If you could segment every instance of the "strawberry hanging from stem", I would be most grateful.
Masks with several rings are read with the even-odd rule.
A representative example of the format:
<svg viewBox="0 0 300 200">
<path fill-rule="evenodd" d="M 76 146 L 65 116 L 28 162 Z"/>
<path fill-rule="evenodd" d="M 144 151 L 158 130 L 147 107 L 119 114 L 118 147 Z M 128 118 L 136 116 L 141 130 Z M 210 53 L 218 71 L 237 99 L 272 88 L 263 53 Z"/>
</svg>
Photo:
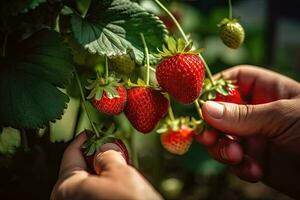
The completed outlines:
<svg viewBox="0 0 300 200">
<path fill-rule="evenodd" d="M 105 71 L 106 73 L 105 78 L 99 77 L 95 80 L 93 81 L 89 80 L 90 85 L 86 87 L 87 89 L 92 90 L 87 98 L 88 99 L 92 99 L 93 104 L 99 111 L 108 115 L 116 115 L 120 114 L 123 110 L 125 106 L 127 98 L 126 90 L 124 86 L 119 83 L 119 80 L 113 77 L 109 77 L 108 74 L 108 66 L 107 57 L 106 59 L 105 66 L 106 70 Z"/>
<path fill-rule="evenodd" d="M 127 92 L 127 103 L 124 112 L 126 116 L 131 123 L 134 128 L 139 131 L 143 133 L 148 133 L 152 131 L 156 127 L 157 123 L 161 120 L 166 113 L 168 109 L 169 103 L 167 99 L 162 95 L 160 91 L 150 87 L 150 81 L 149 72 L 150 74 L 149 54 L 145 39 L 141 33 L 141 37 L 144 45 L 146 58 L 146 71 L 147 69 L 146 83 L 139 79 L 137 84 L 133 84 L 129 79 L 128 84 L 130 88 Z"/>
<path fill-rule="evenodd" d="M 227 18 L 222 19 L 222 20 L 218 25 L 219 28 L 220 26 L 220 37 L 224 44 L 230 48 L 235 49 L 239 48 L 243 43 L 245 38 L 245 32 L 241 24 L 240 24 L 238 19 L 232 17 L 232 7 L 231 0 L 229 0 L 229 17 Z"/>
<path fill-rule="evenodd" d="M 165 124 L 159 129 L 156 131 L 162 135 L 160 135 L 161 143 L 164 148 L 171 153 L 178 155 L 182 155 L 186 153 L 189 149 L 191 144 L 192 144 L 193 138 L 195 134 L 195 130 L 198 122 L 194 119 L 190 119 L 189 117 L 182 117 L 180 118 L 171 120 L 171 119 L 167 120 Z"/>
<path fill-rule="evenodd" d="M 192 50 L 192 43 L 187 43 L 182 39 L 178 39 L 177 41 L 172 37 L 168 37 L 166 40 L 166 46 L 164 45 L 162 51 L 158 54 L 162 59 L 158 65 L 156 71 L 156 77 L 159 85 L 179 102 L 185 104 L 189 104 L 194 102 L 200 95 L 205 75 L 205 68 L 203 62 L 198 55 L 203 49 Z"/>
</svg>

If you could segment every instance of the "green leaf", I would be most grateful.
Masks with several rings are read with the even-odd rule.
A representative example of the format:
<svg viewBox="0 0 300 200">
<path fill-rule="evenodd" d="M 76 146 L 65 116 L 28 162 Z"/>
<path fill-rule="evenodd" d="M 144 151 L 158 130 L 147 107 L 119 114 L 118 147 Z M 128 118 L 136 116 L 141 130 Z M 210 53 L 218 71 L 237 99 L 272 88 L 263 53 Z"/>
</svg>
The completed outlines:
<svg viewBox="0 0 300 200">
<path fill-rule="evenodd" d="M 50 30 L 41 30 L 25 40 L 20 42 L 14 47 L 10 47 L 6 57 L 0 57 L 0 95 L 1 99 L 0 110 L 0 125 L 25 128 L 40 128 L 52 121 L 60 117 L 67 106 L 69 99 L 64 93 L 60 91 L 57 87 L 63 88 L 69 81 L 72 75 L 73 68 L 72 63 L 72 57 L 69 50 L 58 33 Z"/>
<path fill-rule="evenodd" d="M 93 0 L 85 17 L 82 17 L 75 13 L 71 15 L 71 29 L 75 38 L 78 42 L 92 53 L 97 53 L 101 55 L 106 55 L 110 57 L 119 55 L 123 55 L 131 52 L 137 63 L 142 64 L 144 57 L 144 48 L 140 37 L 140 33 L 143 33 L 146 41 L 151 41 L 147 43 L 150 53 L 155 53 L 158 47 L 162 46 L 164 36 L 167 32 L 163 23 L 155 16 L 149 13 L 136 3 L 132 2 L 129 0 Z M 155 61 L 155 57 L 151 54 L 150 56 L 151 62 Z"/>
<path fill-rule="evenodd" d="M 19 147 L 21 143 L 20 131 L 16 129 L 9 127 L 5 128 L 4 127 L 2 131 L 0 134 L 0 153 L 6 155 L 10 155 L 15 153 L 17 147 Z"/>
</svg>

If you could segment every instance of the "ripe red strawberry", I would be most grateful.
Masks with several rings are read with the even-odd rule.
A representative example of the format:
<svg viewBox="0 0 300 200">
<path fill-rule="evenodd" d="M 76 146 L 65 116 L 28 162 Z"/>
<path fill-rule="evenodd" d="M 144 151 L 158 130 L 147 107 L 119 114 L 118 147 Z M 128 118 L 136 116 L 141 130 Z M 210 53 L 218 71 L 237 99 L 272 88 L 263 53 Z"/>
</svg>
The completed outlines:
<svg viewBox="0 0 300 200">
<path fill-rule="evenodd" d="M 226 96 L 218 92 L 216 94 L 216 98 L 213 100 L 218 101 L 219 101 L 231 103 L 242 104 L 244 103 L 242 99 L 239 91 L 237 87 L 226 87 L 227 91 L 228 91 L 228 95 L 226 95 Z"/>
<path fill-rule="evenodd" d="M 148 133 L 152 131 L 160 120 L 166 113 L 168 109 L 168 101 L 159 91 L 143 86 L 138 87 L 133 87 L 127 91 L 127 103 L 125 107 L 124 112 L 126 116 L 131 123 L 134 128 L 139 131 L 143 133 Z"/>
<path fill-rule="evenodd" d="M 203 61 L 199 57 L 198 55 L 185 53 L 182 54 L 180 53 L 163 59 L 159 64 L 156 71 L 156 77 L 158 82 L 161 87 L 165 90 L 179 102 L 185 104 L 189 104 L 194 102 L 200 95 L 205 75 L 205 70 Z"/>
<path fill-rule="evenodd" d="M 123 110 L 125 106 L 127 98 L 126 91 L 125 87 L 121 85 L 117 87 L 116 88 L 116 89 L 118 93 L 118 97 L 109 98 L 105 90 L 103 91 L 102 96 L 98 101 L 94 96 L 93 101 L 93 105 L 101 112 L 110 115 L 116 115 L 120 114 Z"/>
<path fill-rule="evenodd" d="M 193 137 L 195 133 L 194 131 L 187 126 L 183 125 L 177 130 L 169 129 L 164 133 L 161 134 L 161 142 L 165 149 L 174 154 L 181 155 L 182 155 L 187 152 L 192 142 Z"/>
</svg>

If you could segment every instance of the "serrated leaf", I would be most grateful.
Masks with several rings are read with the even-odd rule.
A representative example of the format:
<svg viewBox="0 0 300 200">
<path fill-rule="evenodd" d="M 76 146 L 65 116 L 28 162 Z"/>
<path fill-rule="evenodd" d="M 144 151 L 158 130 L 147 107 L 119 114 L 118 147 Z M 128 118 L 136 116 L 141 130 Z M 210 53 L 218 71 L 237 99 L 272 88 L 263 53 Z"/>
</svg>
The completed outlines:
<svg viewBox="0 0 300 200">
<path fill-rule="evenodd" d="M 4 127 L 2 131 L 0 134 L 0 153 L 6 155 L 10 155 L 15 153 L 17 147 L 18 148 L 20 146 L 21 142 L 20 131 L 16 129 L 9 127 L 5 128 Z"/>
<path fill-rule="evenodd" d="M 56 88 L 59 87 L 63 88 L 69 81 L 72 75 L 73 68 L 72 63 L 72 58 L 69 50 L 58 33 L 50 30 L 42 30 L 37 32 L 27 39 L 19 43 L 14 47 L 10 47 L 7 52 L 7 56 L 0 60 L 0 95 L 1 99 L 0 110 L 0 125 L 25 128 L 41 128 L 49 122 L 54 120 L 60 117 L 66 107 L 69 100 L 68 96 Z"/>
<path fill-rule="evenodd" d="M 132 2 L 129 0 L 92 0 L 90 7 L 85 17 L 82 17 L 76 14 L 71 14 L 71 29 L 75 38 L 78 42 L 92 53 L 97 53 L 101 55 L 106 55 L 110 57 L 112 56 L 123 55 L 132 50 L 135 59 L 138 64 L 142 64 L 144 57 L 144 50 L 142 42 L 140 39 L 140 34 L 142 30 L 146 41 L 152 41 L 148 45 L 149 50 L 152 54 L 156 52 L 156 48 L 162 45 L 164 36 L 167 32 L 163 23 L 155 16 L 149 13 L 136 3 Z M 150 55 L 151 62 L 156 60 L 154 56 Z"/>
</svg>

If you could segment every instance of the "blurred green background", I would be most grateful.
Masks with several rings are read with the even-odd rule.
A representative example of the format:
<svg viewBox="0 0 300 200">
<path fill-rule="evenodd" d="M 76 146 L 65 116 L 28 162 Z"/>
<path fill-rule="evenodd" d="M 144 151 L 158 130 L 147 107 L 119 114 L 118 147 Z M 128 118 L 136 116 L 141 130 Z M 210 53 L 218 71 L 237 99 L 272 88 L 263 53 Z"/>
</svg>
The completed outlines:
<svg viewBox="0 0 300 200">
<path fill-rule="evenodd" d="M 299 80 L 300 68 L 300 26 L 299 1 L 287 0 L 283 2 L 278 0 L 233 0 L 233 10 L 234 16 L 239 18 L 246 31 L 246 37 L 245 44 L 239 50 L 231 50 L 224 45 L 219 38 L 217 24 L 228 15 L 227 0 L 170 0 L 163 1 L 178 19 L 186 33 L 191 34 L 196 46 L 205 48 L 203 55 L 214 73 L 232 66 L 242 64 L 250 64 L 265 67 Z M 133 154 L 137 154 L 139 162 L 139 169 L 163 195 L 167 199 L 173 200 L 178 199 L 186 200 L 209 199 L 223 199 L 233 200 L 237 199 L 262 200 L 284 200 L 289 198 L 260 183 L 253 184 L 247 183 L 233 176 L 224 165 L 218 163 L 210 158 L 205 149 L 195 142 L 187 154 L 180 157 L 172 155 L 163 150 L 160 144 L 158 134 L 143 135 L 136 132 L 130 127 L 126 118 L 122 115 L 114 118 L 123 133 L 133 132 L 134 136 L 131 142 L 136 150 Z M 0 199 L 48 199 L 52 188 L 57 178 L 57 174 L 62 153 L 74 133 L 78 133 L 89 126 L 86 116 L 82 111 L 78 97 L 77 90 L 71 86 L 67 91 L 72 97 L 68 108 L 61 120 L 51 125 L 45 130 L 40 130 L 42 138 L 33 133 L 28 135 L 28 149 L 20 150 L 12 157 L 0 156 Z M 169 27 L 170 32 L 176 34 L 176 30 L 162 11 L 150 0 L 141 0 L 140 2 L 143 7 L 159 16 Z M 183 107 L 174 103 L 174 110 L 178 115 L 186 113 L 198 116 L 193 107 L 187 106 Z M 90 106 L 89 109 L 99 121 L 110 120 L 100 114 Z M 89 74 L 85 69 L 80 69 L 83 82 Z M 86 0 L 77 0 L 79 10 L 86 5 Z M 93 66 L 102 61 L 94 58 L 93 62 L 89 59 L 87 65 Z M 81 59 L 77 57 L 77 63 Z"/>
</svg>

